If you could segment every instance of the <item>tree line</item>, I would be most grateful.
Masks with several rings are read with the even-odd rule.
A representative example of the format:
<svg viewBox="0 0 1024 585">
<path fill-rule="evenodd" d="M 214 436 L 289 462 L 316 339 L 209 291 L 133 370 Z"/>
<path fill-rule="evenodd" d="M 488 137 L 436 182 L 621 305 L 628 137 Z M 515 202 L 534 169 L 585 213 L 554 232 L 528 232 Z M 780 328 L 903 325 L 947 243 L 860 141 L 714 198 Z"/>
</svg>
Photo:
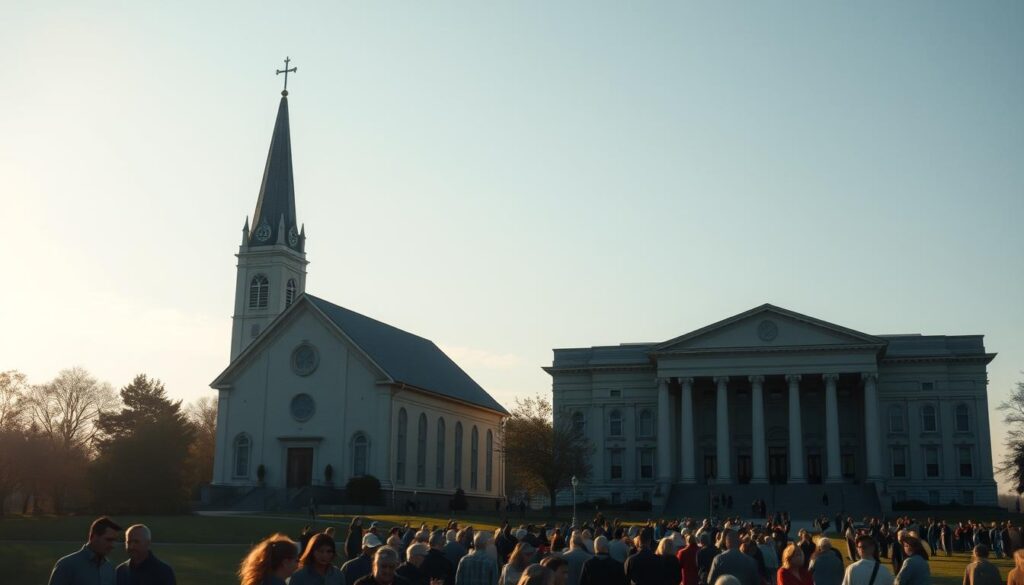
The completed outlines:
<svg viewBox="0 0 1024 585">
<path fill-rule="evenodd" d="M 174 513 L 187 511 L 199 485 L 211 480 L 216 429 L 216 400 L 205 396 L 188 405 L 170 399 L 162 382 L 141 373 L 116 393 L 112 385 L 98 380 L 82 367 L 61 370 L 50 382 L 31 385 L 23 373 L 13 370 L 0 372 L 0 514 L 63 513 L 77 511 L 101 511 L 105 513 Z"/>
</svg>

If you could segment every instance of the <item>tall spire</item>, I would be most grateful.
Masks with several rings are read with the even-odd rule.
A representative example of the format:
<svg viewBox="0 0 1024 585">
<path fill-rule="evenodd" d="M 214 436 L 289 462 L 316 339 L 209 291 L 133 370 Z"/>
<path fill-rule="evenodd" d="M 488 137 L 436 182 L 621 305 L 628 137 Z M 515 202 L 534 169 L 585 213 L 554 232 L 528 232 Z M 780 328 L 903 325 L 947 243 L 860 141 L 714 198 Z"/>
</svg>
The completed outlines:
<svg viewBox="0 0 1024 585">
<path fill-rule="evenodd" d="M 279 107 L 251 229 L 250 246 L 274 245 L 280 242 L 297 251 L 301 251 L 296 217 L 287 95 L 283 92 Z M 284 233 L 278 233 L 283 229 Z"/>
</svg>

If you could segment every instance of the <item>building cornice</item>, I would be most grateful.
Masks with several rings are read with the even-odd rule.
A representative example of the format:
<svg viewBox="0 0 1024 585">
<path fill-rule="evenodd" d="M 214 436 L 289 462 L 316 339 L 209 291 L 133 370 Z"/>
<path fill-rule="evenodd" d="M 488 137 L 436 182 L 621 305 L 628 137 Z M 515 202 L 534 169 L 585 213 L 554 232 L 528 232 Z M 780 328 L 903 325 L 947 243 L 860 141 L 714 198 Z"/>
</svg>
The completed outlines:
<svg viewBox="0 0 1024 585">
<path fill-rule="evenodd" d="M 655 370 L 653 364 L 624 364 L 620 365 L 588 365 L 559 367 L 553 366 L 540 368 L 549 374 L 580 373 L 605 373 L 628 372 L 643 372 L 647 371 L 652 372 Z"/>
<path fill-rule="evenodd" d="M 894 357 L 885 357 L 880 360 L 880 365 L 884 365 L 904 363 L 929 363 L 952 362 L 979 363 L 988 364 L 996 357 L 997 353 L 987 353 L 987 354 L 964 356 L 916 356 Z"/>
<path fill-rule="evenodd" d="M 655 359 L 680 356 L 718 354 L 782 353 L 803 353 L 827 351 L 832 352 L 857 351 L 879 351 L 885 348 L 884 344 L 871 344 L 838 344 L 791 346 L 757 346 L 714 348 L 699 348 L 668 350 L 650 352 L 648 355 Z"/>
</svg>

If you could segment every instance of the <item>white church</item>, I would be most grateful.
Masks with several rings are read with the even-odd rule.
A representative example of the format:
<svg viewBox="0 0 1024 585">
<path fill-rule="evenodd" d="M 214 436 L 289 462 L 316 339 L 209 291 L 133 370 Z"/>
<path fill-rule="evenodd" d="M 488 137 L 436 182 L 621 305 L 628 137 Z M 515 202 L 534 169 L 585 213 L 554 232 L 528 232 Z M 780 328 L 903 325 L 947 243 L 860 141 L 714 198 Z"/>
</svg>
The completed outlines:
<svg viewBox="0 0 1024 585">
<path fill-rule="evenodd" d="M 504 468 L 497 444 L 501 422 L 509 413 L 431 341 L 312 295 L 306 291 L 306 235 L 296 215 L 290 141 L 287 91 L 283 91 L 252 224 L 247 219 L 239 246 L 229 366 L 210 384 L 219 393 L 215 464 L 212 483 L 205 497 L 208 503 L 246 507 L 306 505 L 313 496 L 321 503 L 344 502 L 343 489 L 350 477 L 371 475 L 381 480 L 385 504 L 414 502 L 420 509 L 444 509 L 458 487 L 465 491 L 470 508 L 491 509 L 504 497 Z"/>
</svg>

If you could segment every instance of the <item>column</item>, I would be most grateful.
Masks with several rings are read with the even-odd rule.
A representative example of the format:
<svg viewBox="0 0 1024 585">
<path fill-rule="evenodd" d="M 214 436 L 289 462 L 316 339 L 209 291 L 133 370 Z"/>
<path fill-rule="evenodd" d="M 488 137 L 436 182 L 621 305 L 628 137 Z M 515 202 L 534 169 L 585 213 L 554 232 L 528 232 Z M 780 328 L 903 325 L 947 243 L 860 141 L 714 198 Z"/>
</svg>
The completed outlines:
<svg viewBox="0 0 1024 585">
<path fill-rule="evenodd" d="M 717 386 L 717 398 L 716 402 L 717 412 L 717 455 L 716 460 L 717 472 L 716 483 L 731 483 L 730 449 L 729 440 L 728 415 L 727 392 L 728 377 L 715 377 L 714 380 Z"/>
<path fill-rule="evenodd" d="M 681 392 L 681 421 L 680 444 L 682 482 L 687 483 L 696 483 L 695 469 L 694 428 L 692 390 L 693 378 L 680 378 Z"/>
<path fill-rule="evenodd" d="M 883 477 L 881 472 L 880 445 L 880 422 L 877 397 L 877 373 L 864 373 L 862 377 L 864 384 L 865 438 L 867 474 L 867 481 L 881 481 Z"/>
<path fill-rule="evenodd" d="M 751 483 L 767 483 L 767 472 L 764 415 L 763 388 L 764 376 L 757 375 L 748 377 L 752 387 L 752 460 L 753 466 Z"/>
<path fill-rule="evenodd" d="M 801 375 L 787 375 L 786 379 L 788 383 L 789 401 L 789 474 L 788 483 L 806 483 L 806 478 L 804 472 L 804 457 L 799 388 Z"/>
<path fill-rule="evenodd" d="M 228 429 L 229 391 L 221 388 L 218 392 L 217 431 L 215 437 L 215 463 L 213 469 L 212 484 L 224 484 L 226 479 L 232 477 L 231 468 L 233 461 L 233 449 L 229 448 L 227 439 Z"/>
<path fill-rule="evenodd" d="M 838 374 L 824 374 L 823 378 L 826 385 L 826 431 L 827 465 L 826 483 L 838 483 L 842 482 L 839 439 L 839 429 L 838 406 L 836 385 L 838 378 Z"/>
<path fill-rule="evenodd" d="M 669 446 L 671 445 L 670 430 L 670 413 L 668 387 L 668 382 L 666 378 L 658 378 L 658 445 L 657 449 L 658 463 L 658 471 L 657 475 L 659 483 L 665 486 L 671 483 L 671 463 Z"/>
</svg>

